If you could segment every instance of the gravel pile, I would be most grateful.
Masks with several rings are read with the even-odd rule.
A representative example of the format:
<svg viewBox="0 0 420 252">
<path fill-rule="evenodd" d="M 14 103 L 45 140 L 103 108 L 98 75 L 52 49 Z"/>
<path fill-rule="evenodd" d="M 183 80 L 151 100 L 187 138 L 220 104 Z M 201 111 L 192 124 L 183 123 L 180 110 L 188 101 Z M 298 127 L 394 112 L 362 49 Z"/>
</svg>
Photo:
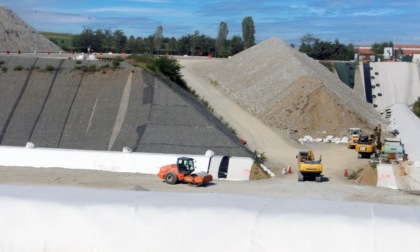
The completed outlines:
<svg viewBox="0 0 420 252">
<path fill-rule="evenodd" d="M 306 135 L 311 135 L 315 137 L 321 137 L 326 134 L 332 134 L 337 136 L 345 135 L 349 127 L 359 127 L 369 131 L 382 120 L 374 109 L 364 100 L 362 95 L 349 88 L 339 80 L 337 76 L 317 61 L 299 52 L 278 38 L 270 38 L 228 59 L 220 61 L 210 61 L 205 64 L 197 64 L 196 69 L 200 72 L 216 86 L 239 104 L 261 120 L 270 125 L 286 131 L 296 138 Z"/>
<path fill-rule="evenodd" d="M 31 52 L 32 54 L 35 50 L 38 52 L 59 52 L 63 50 L 60 48 L 27 24 L 14 13 L 10 10 L 0 6 L 0 52 L 4 52 L 9 51 L 15 53 L 19 51 L 23 53 Z"/>
</svg>

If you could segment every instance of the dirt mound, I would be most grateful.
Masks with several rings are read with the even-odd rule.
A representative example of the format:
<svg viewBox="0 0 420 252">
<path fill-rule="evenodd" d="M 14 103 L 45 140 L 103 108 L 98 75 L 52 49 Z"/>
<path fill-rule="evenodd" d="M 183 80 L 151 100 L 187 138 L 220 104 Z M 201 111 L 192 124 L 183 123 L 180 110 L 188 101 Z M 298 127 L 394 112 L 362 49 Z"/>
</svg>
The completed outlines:
<svg viewBox="0 0 420 252">
<path fill-rule="evenodd" d="M 349 108 L 340 104 L 334 94 L 326 87 L 322 83 L 319 79 L 308 77 L 301 77 L 291 85 L 297 85 L 302 90 L 299 92 L 293 91 L 285 98 L 271 105 L 266 111 L 261 114 L 261 118 L 270 125 L 274 125 L 280 129 L 289 130 L 297 135 L 306 134 L 314 136 L 319 136 L 325 132 L 337 136 L 345 134 L 346 125 L 352 123 L 357 122 L 357 125 L 362 125 L 366 127 L 366 123 L 359 117 L 354 114 Z"/>
<path fill-rule="evenodd" d="M 196 66 L 203 75 L 231 98 L 254 115 L 269 125 L 282 129 L 289 130 L 293 136 L 298 137 L 308 134 L 316 137 L 323 133 L 338 135 L 345 135 L 348 127 L 359 127 L 368 131 L 379 123 L 380 119 L 375 110 L 366 103 L 360 95 L 345 85 L 331 72 L 318 62 L 296 50 L 277 38 L 271 38 L 234 56 L 229 59 L 210 62 L 206 64 Z"/>
<path fill-rule="evenodd" d="M 10 10 L 0 6 L 0 52 L 10 51 L 11 52 L 15 52 L 19 51 L 23 53 L 31 52 L 32 53 L 36 51 L 39 52 L 59 52 L 63 50 L 39 33 L 33 28 L 27 24 L 14 13 Z"/>
<path fill-rule="evenodd" d="M 366 166 L 362 170 L 356 171 L 354 171 L 356 176 L 354 180 L 353 181 L 354 184 L 358 184 L 367 185 L 376 186 L 377 182 L 377 169 L 368 165 Z"/>
<path fill-rule="evenodd" d="M 250 180 L 268 179 L 272 177 L 265 171 L 263 169 L 261 166 L 255 163 L 254 163 L 251 168 Z"/>
</svg>

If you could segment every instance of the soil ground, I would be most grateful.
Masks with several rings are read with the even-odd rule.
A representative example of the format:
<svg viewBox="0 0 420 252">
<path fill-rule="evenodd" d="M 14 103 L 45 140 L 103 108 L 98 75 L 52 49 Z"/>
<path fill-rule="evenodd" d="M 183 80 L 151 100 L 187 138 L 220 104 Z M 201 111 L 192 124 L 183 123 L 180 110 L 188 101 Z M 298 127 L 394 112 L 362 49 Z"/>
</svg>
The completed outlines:
<svg viewBox="0 0 420 252">
<path fill-rule="evenodd" d="M 0 184 L 24 184 L 73 187 L 72 186 L 92 188 L 104 188 L 122 190 L 165 192 L 206 193 L 213 193 L 267 197 L 294 199 L 307 199 L 333 201 L 345 201 L 379 203 L 407 205 L 420 205 L 420 197 L 403 191 L 364 185 L 356 185 L 348 181 L 342 184 L 331 183 L 331 181 L 325 180 L 321 183 L 310 181 L 298 182 L 296 173 L 278 176 L 272 179 L 268 179 L 247 181 L 235 181 L 217 180 L 205 186 L 198 187 L 194 187 L 183 184 L 169 185 L 160 180 L 156 175 L 106 172 L 100 171 L 74 170 L 55 168 L 0 167 Z"/>
</svg>

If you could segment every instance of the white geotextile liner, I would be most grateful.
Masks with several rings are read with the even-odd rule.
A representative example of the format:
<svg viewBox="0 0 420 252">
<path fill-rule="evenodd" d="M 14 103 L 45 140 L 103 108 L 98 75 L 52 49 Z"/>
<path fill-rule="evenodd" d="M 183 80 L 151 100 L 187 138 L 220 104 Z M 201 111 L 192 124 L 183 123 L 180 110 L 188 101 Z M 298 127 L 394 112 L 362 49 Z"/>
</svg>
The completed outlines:
<svg viewBox="0 0 420 252">
<path fill-rule="evenodd" d="M 404 145 L 406 153 L 408 153 L 408 158 L 413 161 L 420 161 L 420 120 L 411 110 L 407 105 L 401 104 L 396 104 L 390 108 L 392 112 L 390 118 L 391 122 L 389 130 L 397 129 L 399 133 L 398 137 L 399 137 Z"/>
<path fill-rule="evenodd" d="M 311 200 L 288 200 L 264 197 L 238 196 L 219 194 L 183 193 L 165 193 L 49 187 L 19 186 L 1 185 L 0 190 L 0 251 L 149 251 L 314 251 L 314 246 L 325 251 L 417 251 L 420 246 L 420 207 L 365 203 Z"/>
<path fill-rule="evenodd" d="M 381 111 L 395 104 L 401 104 L 412 105 L 420 95 L 420 82 L 419 73 L 417 70 L 417 65 L 413 63 L 403 62 L 371 62 L 370 67 L 374 68 L 370 72 L 372 77 L 375 77 L 371 81 L 375 88 L 372 89 L 372 95 L 376 96 L 373 100 L 374 104 L 378 105 L 377 110 Z"/>
</svg>

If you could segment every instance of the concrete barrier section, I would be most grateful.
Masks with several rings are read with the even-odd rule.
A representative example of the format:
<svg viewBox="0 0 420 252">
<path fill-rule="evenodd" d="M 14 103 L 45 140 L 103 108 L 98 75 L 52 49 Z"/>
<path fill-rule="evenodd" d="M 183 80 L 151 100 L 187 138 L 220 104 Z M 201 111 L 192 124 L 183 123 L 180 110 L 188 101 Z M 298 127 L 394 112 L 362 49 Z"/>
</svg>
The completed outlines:
<svg viewBox="0 0 420 252">
<path fill-rule="evenodd" d="M 385 187 L 393 189 L 398 189 L 394 173 L 393 168 L 391 164 L 378 164 L 377 167 L 378 178 L 377 182 L 377 186 L 380 187 Z"/>
<path fill-rule="evenodd" d="M 109 151 L 78 150 L 47 148 L 37 148 L 33 145 L 27 143 L 27 147 L 0 146 L 0 166 L 7 166 L 29 167 L 42 168 L 61 168 L 91 170 L 97 170 L 115 172 L 122 172 L 152 174 L 157 174 L 160 168 L 165 165 L 176 163 L 178 157 L 185 156 L 193 158 L 196 162 L 196 171 L 203 171 L 208 172 L 210 167 L 210 173 L 216 179 L 221 178 L 231 180 L 249 180 L 250 171 L 253 163 L 253 159 L 246 157 L 225 157 L 202 155 L 147 153 L 131 152 L 127 149 L 123 149 L 121 152 Z M 225 176 L 218 176 L 219 172 Z"/>
<path fill-rule="evenodd" d="M 254 162 L 253 159 L 245 157 L 240 157 L 218 156 L 214 156 L 211 160 L 209 168 L 209 172 L 213 177 L 215 179 L 239 180 L 249 180 L 250 175 L 252 166 Z"/>
</svg>

